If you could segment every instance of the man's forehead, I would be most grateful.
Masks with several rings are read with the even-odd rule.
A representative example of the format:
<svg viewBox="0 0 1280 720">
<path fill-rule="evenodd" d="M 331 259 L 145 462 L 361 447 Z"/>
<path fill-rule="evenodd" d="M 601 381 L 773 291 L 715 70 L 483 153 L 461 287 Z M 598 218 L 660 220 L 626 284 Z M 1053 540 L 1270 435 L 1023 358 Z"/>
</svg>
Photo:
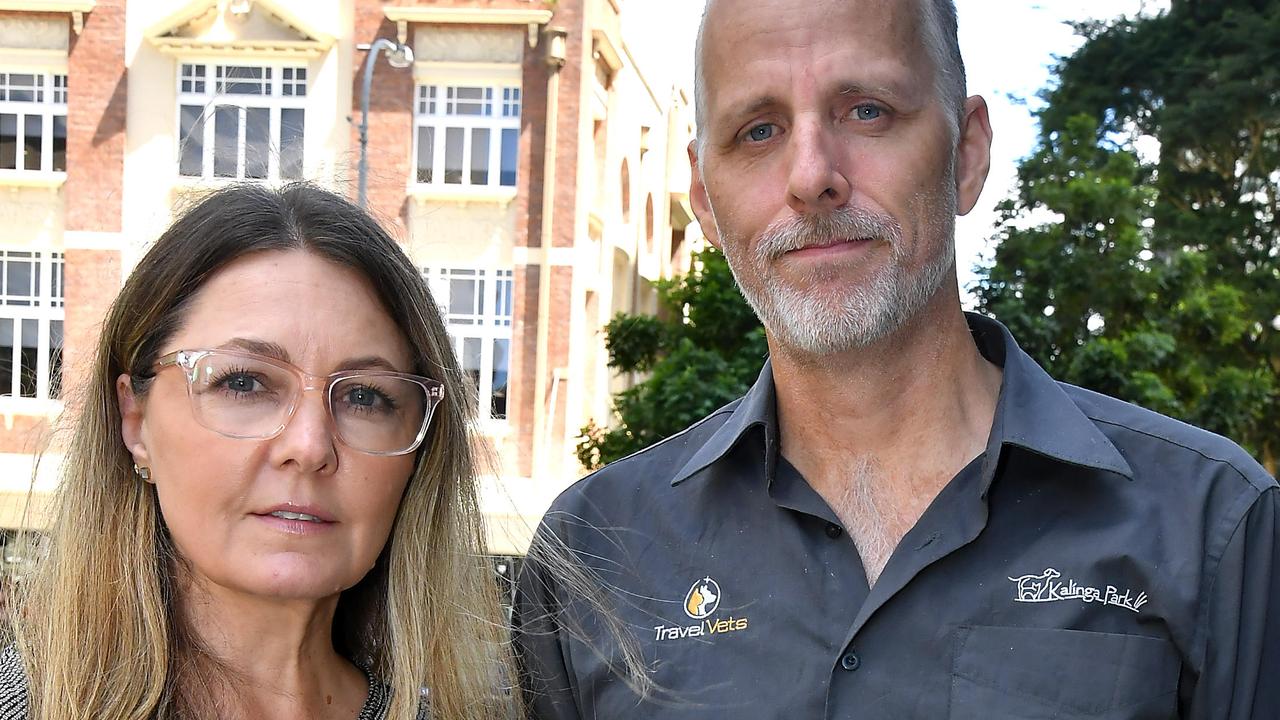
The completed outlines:
<svg viewBox="0 0 1280 720">
<path fill-rule="evenodd" d="M 705 91 L 713 95 L 755 94 L 754 84 L 763 70 L 768 76 L 820 73 L 833 82 L 855 85 L 890 85 L 919 76 L 928 60 L 919 11 L 921 0 L 708 0 L 702 48 L 703 77 L 709 81 Z"/>
<path fill-rule="evenodd" d="M 734 43 L 736 34 L 758 32 L 762 30 L 801 32 L 837 28 L 873 27 L 888 31 L 903 40 L 920 40 L 918 29 L 922 15 L 923 3 L 931 0 L 706 0 L 704 32 L 707 37 L 722 37 Z"/>
</svg>

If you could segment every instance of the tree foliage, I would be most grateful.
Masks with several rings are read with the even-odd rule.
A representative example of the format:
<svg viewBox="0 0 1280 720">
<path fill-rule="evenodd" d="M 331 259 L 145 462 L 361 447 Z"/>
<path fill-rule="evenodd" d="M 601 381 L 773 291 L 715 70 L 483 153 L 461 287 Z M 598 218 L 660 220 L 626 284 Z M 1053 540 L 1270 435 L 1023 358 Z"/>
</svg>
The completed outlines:
<svg viewBox="0 0 1280 720">
<path fill-rule="evenodd" d="M 584 429 L 576 454 L 584 467 L 595 469 L 676 433 L 744 393 L 758 376 L 767 352 L 762 326 L 738 291 L 725 258 L 712 247 L 694 256 L 693 267 L 687 275 L 657 282 L 660 316 L 617 314 L 606 327 L 609 366 L 619 372 L 647 373 L 646 379 L 614 397 L 617 425 L 610 428 L 589 424 Z"/>
<path fill-rule="evenodd" d="M 1154 17 L 1077 25 L 1086 43 L 1056 66 L 1057 85 L 1044 92 L 1039 145 L 1020 165 L 1016 195 L 1002 203 L 993 266 L 980 270 L 978 307 L 1004 321 L 1027 350 L 1056 377 L 1141 404 L 1231 437 L 1256 454 L 1274 473 L 1280 412 L 1280 122 L 1280 0 L 1175 1 L 1170 11 Z"/>
</svg>

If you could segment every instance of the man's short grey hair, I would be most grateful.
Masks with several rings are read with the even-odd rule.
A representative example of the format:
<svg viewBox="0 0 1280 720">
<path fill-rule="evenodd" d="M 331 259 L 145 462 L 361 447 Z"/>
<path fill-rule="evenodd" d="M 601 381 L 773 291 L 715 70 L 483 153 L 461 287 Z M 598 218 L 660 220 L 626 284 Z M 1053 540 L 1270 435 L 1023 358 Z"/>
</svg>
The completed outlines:
<svg viewBox="0 0 1280 720">
<path fill-rule="evenodd" d="M 960 123 L 967 94 L 965 67 L 959 46 L 957 12 L 954 0 L 917 0 L 921 5 L 924 40 L 934 64 L 936 72 L 936 91 L 950 116 L 953 141 L 958 137 Z M 704 10 L 697 36 L 695 52 L 694 94 L 696 123 L 698 128 L 697 143 L 698 155 L 702 154 L 706 140 L 707 107 L 703 57 L 703 46 L 707 15 Z M 707 0 L 708 7 L 715 0 Z"/>
</svg>

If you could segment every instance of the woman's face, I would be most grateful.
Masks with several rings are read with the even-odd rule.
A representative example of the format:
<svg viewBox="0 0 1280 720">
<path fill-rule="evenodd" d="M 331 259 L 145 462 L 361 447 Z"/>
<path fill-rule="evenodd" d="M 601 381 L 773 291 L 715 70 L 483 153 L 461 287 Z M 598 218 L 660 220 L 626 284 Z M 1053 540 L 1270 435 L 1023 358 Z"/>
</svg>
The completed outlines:
<svg viewBox="0 0 1280 720">
<path fill-rule="evenodd" d="M 414 455 L 373 456 L 345 446 L 332 435 L 323 389 L 305 389 L 293 416 L 280 434 L 268 439 L 232 439 L 204 427 L 194 418 L 183 370 L 171 367 L 159 371 L 145 397 L 133 396 L 126 375 L 118 380 L 124 440 L 138 464 L 150 468 L 165 523 L 178 550 L 198 580 L 238 593 L 285 599 L 326 599 L 354 585 L 370 570 L 387 541 L 397 508 L 414 464 Z M 265 346 L 309 375 L 322 376 L 347 369 L 389 369 L 412 373 L 411 349 L 364 276 L 304 251 L 269 251 L 238 258 L 213 275 L 195 295 L 179 330 L 159 352 L 222 348 L 261 350 Z"/>
</svg>

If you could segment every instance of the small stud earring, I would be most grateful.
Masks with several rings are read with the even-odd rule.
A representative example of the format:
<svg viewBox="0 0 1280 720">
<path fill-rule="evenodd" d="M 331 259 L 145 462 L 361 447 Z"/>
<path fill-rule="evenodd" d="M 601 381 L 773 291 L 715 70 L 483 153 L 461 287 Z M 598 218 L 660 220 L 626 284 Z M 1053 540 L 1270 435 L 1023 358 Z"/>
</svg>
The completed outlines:
<svg viewBox="0 0 1280 720">
<path fill-rule="evenodd" d="M 146 482 L 151 482 L 151 472 L 150 468 L 143 466 L 139 466 L 136 462 L 133 466 L 133 471 L 138 478 Z"/>
</svg>

